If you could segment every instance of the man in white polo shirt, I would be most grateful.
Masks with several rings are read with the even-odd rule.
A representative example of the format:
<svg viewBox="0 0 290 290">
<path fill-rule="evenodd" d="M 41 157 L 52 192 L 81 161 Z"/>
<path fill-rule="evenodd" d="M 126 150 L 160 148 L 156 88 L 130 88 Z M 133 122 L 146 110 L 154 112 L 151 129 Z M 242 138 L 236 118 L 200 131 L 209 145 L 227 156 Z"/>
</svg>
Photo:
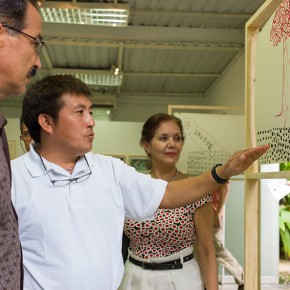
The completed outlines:
<svg viewBox="0 0 290 290">
<path fill-rule="evenodd" d="M 24 273 L 24 289 L 29 290 L 39 289 L 66 290 L 116 290 L 122 278 L 123 272 L 123 263 L 121 251 L 123 224 L 125 215 L 135 219 L 146 219 L 151 218 L 158 207 L 173 208 L 192 203 L 204 196 L 233 175 L 239 174 L 268 150 L 268 146 L 258 147 L 236 153 L 222 166 L 214 166 L 212 170 L 200 176 L 170 183 L 139 173 L 118 159 L 91 153 L 94 136 L 93 130 L 92 105 L 89 99 L 92 95 L 88 87 L 80 80 L 71 76 L 50 76 L 36 83 L 28 90 L 23 102 L 23 119 L 35 144 L 30 151 L 12 162 L 13 182 L 12 199 L 19 218 L 20 239 L 23 247 Z"/>
</svg>

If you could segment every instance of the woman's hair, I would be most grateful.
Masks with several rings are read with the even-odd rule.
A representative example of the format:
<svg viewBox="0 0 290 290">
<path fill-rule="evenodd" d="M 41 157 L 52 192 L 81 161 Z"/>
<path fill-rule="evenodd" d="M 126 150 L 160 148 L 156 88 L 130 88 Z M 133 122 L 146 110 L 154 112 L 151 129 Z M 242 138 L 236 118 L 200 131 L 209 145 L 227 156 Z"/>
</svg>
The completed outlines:
<svg viewBox="0 0 290 290">
<path fill-rule="evenodd" d="M 153 139 L 155 132 L 158 128 L 163 122 L 171 121 L 178 125 L 180 129 L 182 140 L 183 142 L 185 138 L 184 136 L 184 132 L 182 122 L 180 119 L 174 116 L 167 114 L 163 113 L 159 113 L 154 115 L 153 115 L 147 119 L 147 120 L 144 124 L 142 129 L 140 143 L 141 147 L 143 147 L 143 143 L 145 142 L 149 142 Z"/>
<path fill-rule="evenodd" d="M 20 121 L 20 132 L 22 136 L 23 130 L 23 123 L 25 125 L 23 120 L 23 116 L 21 114 Z"/>
<path fill-rule="evenodd" d="M 88 86 L 82 80 L 70 75 L 55 75 L 46 77 L 32 85 L 27 91 L 23 100 L 22 113 L 23 121 L 26 125 L 33 140 L 37 143 L 41 143 L 40 136 L 41 129 L 37 119 L 41 114 L 45 114 L 51 117 L 56 124 L 58 121 L 60 111 L 64 106 L 63 95 L 68 94 L 85 96 L 91 99 L 92 94 Z"/>
</svg>

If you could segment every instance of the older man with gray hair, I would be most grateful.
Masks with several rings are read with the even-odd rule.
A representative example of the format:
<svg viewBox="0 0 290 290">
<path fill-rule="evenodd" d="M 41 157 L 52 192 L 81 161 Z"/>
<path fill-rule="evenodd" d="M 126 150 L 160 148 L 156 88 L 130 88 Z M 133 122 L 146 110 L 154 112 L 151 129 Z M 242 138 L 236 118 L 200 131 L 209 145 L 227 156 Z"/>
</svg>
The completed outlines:
<svg viewBox="0 0 290 290">
<path fill-rule="evenodd" d="M 26 86 L 35 74 L 37 70 L 41 66 L 39 56 L 40 49 L 44 44 L 40 35 L 41 31 L 41 18 L 37 8 L 37 2 L 32 0 L 0 0 L 0 100 L 10 96 L 22 95 L 25 91 Z M 0 111 L 0 216 L 0 289 L 13 290 L 22 289 L 22 256 L 20 243 L 18 235 L 18 230 L 17 217 L 11 202 L 11 175 L 9 153 L 6 135 L 4 127 L 7 122 L 4 114 Z"/>
</svg>

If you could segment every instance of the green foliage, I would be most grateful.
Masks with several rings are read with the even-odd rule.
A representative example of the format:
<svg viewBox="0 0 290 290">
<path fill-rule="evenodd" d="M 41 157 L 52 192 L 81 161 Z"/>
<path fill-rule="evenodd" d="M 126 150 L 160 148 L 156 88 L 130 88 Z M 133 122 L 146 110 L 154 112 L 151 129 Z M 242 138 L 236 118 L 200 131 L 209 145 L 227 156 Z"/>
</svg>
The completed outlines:
<svg viewBox="0 0 290 290">
<path fill-rule="evenodd" d="M 280 171 L 290 171 L 290 162 L 286 162 L 284 163 L 280 163 Z"/>
<path fill-rule="evenodd" d="M 279 221 L 280 237 L 282 242 L 283 250 L 286 259 L 289 259 L 290 257 L 290 205 L 286 206 L 284 205 L 280 205 L 279 214 Z"/>
<path fill-rule="evenodd" d="M 282 244 L 282 249 L 281 249 L 284 253 L 286 259 L 290 259 L 290 192 L 289 194 L 282 198 L 280 202 L 279 211 L 279 228 L 280 236 Z M 280 171 L 290 171 L 290 162 L 285 162 L 287 163 L 280 163 Z"/>
</svg>

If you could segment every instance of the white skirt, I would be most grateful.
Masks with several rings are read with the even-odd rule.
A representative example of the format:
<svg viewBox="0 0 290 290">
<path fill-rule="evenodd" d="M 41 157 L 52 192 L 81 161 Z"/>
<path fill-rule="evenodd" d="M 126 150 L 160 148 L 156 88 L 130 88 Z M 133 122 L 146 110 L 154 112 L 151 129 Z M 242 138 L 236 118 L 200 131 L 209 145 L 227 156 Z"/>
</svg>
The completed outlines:
<svg viewBox="0 0 290 290">
<path fill-rule="evenodd" d="M 203 290 L 203 285 L 200 272 L 199 267 L 195 258 L 187 262 L 183 263 L 183 269 L 165 270 L 146 270 L 132 263 L 127 259 L 125 266 L 125 273 L 122 281 L 119 290 L 188 290 L 186 289 L 195 290 Z M 129 255 L 140 261 L 161 263 L 181 258 L 191 254 L 194 248 L 190 247 L 167 257 L 157 258 L 153 258 L 149 260 L 140 259 L 129 251 Z"/>
</svg>

